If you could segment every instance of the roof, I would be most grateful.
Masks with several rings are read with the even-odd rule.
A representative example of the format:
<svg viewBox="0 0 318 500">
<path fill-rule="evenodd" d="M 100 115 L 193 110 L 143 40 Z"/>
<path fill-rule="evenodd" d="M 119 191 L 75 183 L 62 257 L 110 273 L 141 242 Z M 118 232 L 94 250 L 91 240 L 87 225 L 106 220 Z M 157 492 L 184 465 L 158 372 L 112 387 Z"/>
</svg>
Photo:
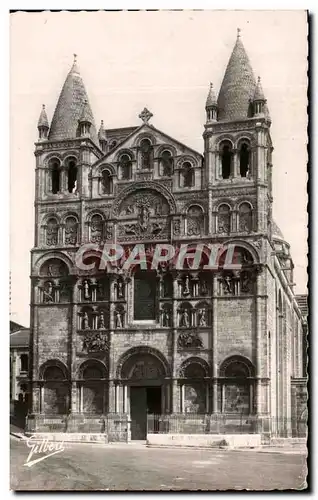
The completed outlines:
<svg viewBox="0 0 318 500">
<path fill-rule="evenodd" d="M 296 295 L 296 300 L 298 304 L 300 310 L 303 317 L 307 317 L 308 315 L 308 296 L 304 294 L 302 295 Z"/>
<path fill-rule="evenodd" d="M 83 106 L 82 108 L 82 112 L 80 117 L 79 122 L 86 123 L 90 123 L 91 125 L 93 118 L 92 113 L 87 101 L 85 101 Z"/>
<path fill-rule="evenodd" d="M 215 91 L 213 87 L 213 83 L 211 81 L 210 86 L 209 92 L 208 94 L 206 103 L 206 107 L 210 106 L 217 105 L 217 100 Z"/>
<path fill-rule="evenodd" d="M 85 112 L 91 121 L 90 136 L 93 142 L 98 146 L 99 144 L 97 137 L 97 133 L 92 111 L 90 107 L 87 93 L 77 65 L 74 59 L 74 63 L 70 71 L 67 76 L 59 97 L 54 113 L 48 138 L 50 140 L 57 140 L 72 139 L 78 137 L 78 129 L 79 119 L 81 118 L 85 101 L 87 101 L 87 109 Z"/>
<path fill-rule="evenodd" d="M 49 128 L 49 124 L 45 108 L 45 106 L 43 103 L 42 108 L 38 122 L 38 127 L 44 127 Z"/>
<path fill-rule="evenodd" d="M 284 235 L 283 234 L 281 230 L 273 218 L 272 223 L 272 238 L 277 239 L 279 239 L 285 241 Z"/>
<path fill-rule="evenodd" d="M 218 98 L 218 121 L 242 119 L 247 118 L 249 113 L 250 100 L 253 99 L 256 83 L 252 68 L 248 57 L 240 37 L 238 33 L 237 40 L 228 63 L 221 86 Z"/>
<path fill-rule="evenodd" d="M 27 328 L 22 325 L 10 320 L 10 334 L 11 334 L 16 331 L 20 330 L 24 330 Z"/>
<path fill-rule="evenodd" d="M 265 98 L 263 89 L 261 83 L 261 79 L 259 76 L 258 79 L 254 94 L 254 96 L 253 100 L 255 101 L 259 100 L 261 101 L 265 101 Z"/>
<path fill-rule="evenodd" d="M 29 347 L 30 329 L 23 329 L 15 332 L 10 335 L 10 348 L 15 347 Z"/>
</svg>

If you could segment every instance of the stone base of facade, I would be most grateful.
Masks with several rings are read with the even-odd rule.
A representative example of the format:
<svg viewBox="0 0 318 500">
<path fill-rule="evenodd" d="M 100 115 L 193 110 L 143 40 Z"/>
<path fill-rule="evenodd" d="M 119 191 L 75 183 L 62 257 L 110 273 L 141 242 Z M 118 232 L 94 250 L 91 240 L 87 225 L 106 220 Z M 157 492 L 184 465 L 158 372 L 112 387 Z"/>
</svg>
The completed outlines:
<svg viewBox="0 0 318 500">
<path fill-rule="evenodd" d="M 195 447 L 218 448 L 244 448 L 259 447 L 261 444 L 261 434 L 180 434 L 147 434 L 147 444 L 151 446 L 176 446 Z"/>
<path fill-rule="evenodd" d="M 27 437 L 32 437 L 32 441 L 36 441 L 43 442 L 41 441 L 56 442 L 72 442 L 95 443 L 105 444 L 109 443 L 107 434 L 91 433 L 73 433 L 69 432 L 65 433 L 55 432 L 37 432 L 33 433 L 27 432 L 25 433 Z"/>
<path fill-rule="evenodd" d="M 77 441 L 91 441 L 108 443 L 109 442 L 128 442 L 130 438 L 130 420 L 127 414 L 120 414 L 110 413 L 106 415 L 94 415 L 86 416 L 82 414 L 58 415 L 50 416 L 39 414 L 29 415 L 26 420 L 26 435 L 35 435 L 47 439 L 54 440 Z"/>
</svg>

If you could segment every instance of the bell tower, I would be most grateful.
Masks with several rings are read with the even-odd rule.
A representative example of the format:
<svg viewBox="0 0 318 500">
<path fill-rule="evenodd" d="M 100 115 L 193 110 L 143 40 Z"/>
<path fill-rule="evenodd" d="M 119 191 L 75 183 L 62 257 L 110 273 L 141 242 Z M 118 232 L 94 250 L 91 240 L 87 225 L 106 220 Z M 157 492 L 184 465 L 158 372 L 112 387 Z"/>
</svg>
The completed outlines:
<svg viewBox="0 0 318 500">
<path fill-rule="evenodd" d="M 239 236 L 245 237 L 257 234 L 267 235 L 270 230 L 272 197 L 271 190 L 271 156 L 272 148 L 270 134 L 271 122 L 260 79 L 256 82 L 250 62 L 241 39 L 240 31 L 238 28 L 237 39 L 228 63 L 217 99 L 211 83 L 206 104 L 206 121 L 204 134 L 205 148 L 205 164 L 209 195 L 209 233 L 221 236 Z"/>
</svg>

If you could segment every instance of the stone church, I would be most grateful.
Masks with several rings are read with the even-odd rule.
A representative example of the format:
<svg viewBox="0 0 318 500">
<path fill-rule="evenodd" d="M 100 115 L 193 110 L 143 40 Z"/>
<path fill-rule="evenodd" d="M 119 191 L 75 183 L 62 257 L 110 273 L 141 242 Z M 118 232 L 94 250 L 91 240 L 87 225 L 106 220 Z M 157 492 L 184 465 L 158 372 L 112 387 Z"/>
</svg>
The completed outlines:
<svg viewBox="0 0 318 500">
<path fill-rule="evenodd" d="M 293 263 L 289 245 L 272 217 L 272 169 L 282 167 L 272 164 L 271 118 L 260 78 L 256 80 L 238 30 L 237 39 L 228 63 L 218 97 L 211 83 L 205 104 L 206 120 L 203 129 L 203 153 L 196 151 L 154 127 L 152 113 L 145 108 L 140 114 L 139 126 L 107 129 L 102 120 L 98 133 L 86 90 L 75 58 L 61 91 L 51 123 L 43 106 L 38 123 L 39 136 L 35 146 L 35 240 L 31 256 L 30 406 L 26 427 L 29 432 L 66 432 L 81 436 L 92 434 L 114 440 L 145 439 L 147 432 L 216 433 L 260 433 L 264 436 L 295 436 L 302 432 L 299 425 L 306 418 L 306 383 L 303 320 L 294 292 Z M 149 263 L 157 243 L 169 244 L 176 248 L 187 243 L 190 252 L 198 245 L 220 244 L 219 266 L 213 270 L 205 269 L 209 251 L 204 252 L 198 267 L 193 269 L 189 258 L 181 270 L 169 264 L 154 269 L 137 265 L 127 272 L 119 266 L 111 272 L 99 265 L 99 251 L 91 251 L 85 258 L 91 265 L 83 269 L 76 264 L 77 251 L 86 243 L 101 249 L 106 242 L 120 244 L 128 256 L 137 243 L 143 244 Z M 230 245 L 240 269 L 222 266 Z"/>
</svg>

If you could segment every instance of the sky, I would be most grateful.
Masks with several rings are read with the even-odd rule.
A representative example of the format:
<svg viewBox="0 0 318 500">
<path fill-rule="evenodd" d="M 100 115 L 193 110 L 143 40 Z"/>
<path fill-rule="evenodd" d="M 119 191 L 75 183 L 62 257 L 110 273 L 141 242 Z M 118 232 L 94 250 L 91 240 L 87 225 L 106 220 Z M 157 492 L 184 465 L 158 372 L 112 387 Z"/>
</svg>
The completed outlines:
<svg viewBox="0 0 318 500">
<path fill-rule="evenodd" d="M 154 126 L 198 151 L 203 152 L 203 134 L 205 118 L 205 102 L 211 80 L 217 92 L 236 39 L 237 27 L 241 28 L 241 36 L 256 77 L 260 74 L 272 120 L 274 217 L 290 245 L 295 267 L 294 272 L 295 293 L 306 293 L 307 279 L 307 54 L 307 24 L 305 11 L 187 11 L 136 12 L 63 12 L 17 13 L 11 14 L 10 33 L 10 258 L 11 280 L 11 319 L 29 327 L 30 279 L 30 251 L 34 242 L 34 198 L 35 168 L 34 145 L 38 137 L 37 122 L 43 103 L 51 121 L 59 94 L 76 52 L 79 66 L 98 128 L 102 118 L 106 128 L 140 125 L 139 113 L 145 106 L 154 114 L 151 122 Z"/>
</svg>

